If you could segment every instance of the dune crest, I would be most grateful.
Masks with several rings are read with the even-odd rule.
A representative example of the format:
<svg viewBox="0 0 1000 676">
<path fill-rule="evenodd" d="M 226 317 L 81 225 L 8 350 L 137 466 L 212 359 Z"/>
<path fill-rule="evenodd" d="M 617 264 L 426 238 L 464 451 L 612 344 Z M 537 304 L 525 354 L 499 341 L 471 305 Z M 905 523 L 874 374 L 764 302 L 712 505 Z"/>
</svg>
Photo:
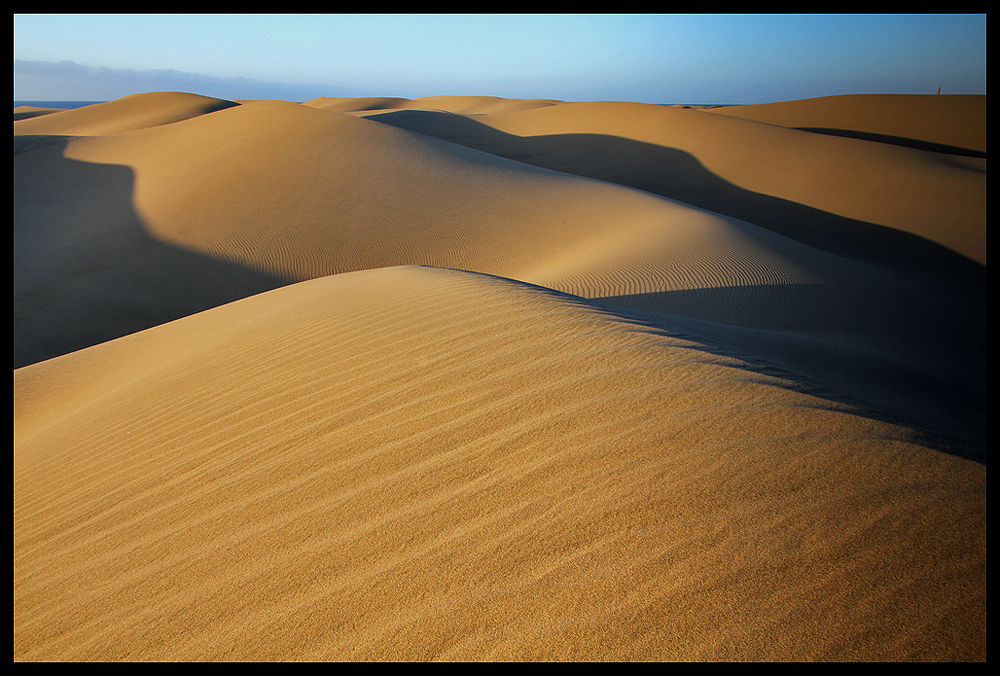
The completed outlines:
<svg viewBox="0 0 1000 676">
<path fill-rule="evenodd" d="M 970 155 L 986 157 L 986 97 L 971 95 L 915 95 L 859 94 L 750 105 L 720 107 L 711 109 L 712 113 L 784 126 L 850 136 L 952 153 L 968 151 Z"/>
<path fill-rule="evenodd" d="M 29 119 L 15 120 L 14 135 L 61 135 L 82 136 L 112 134 L 171 123 L 238 105 L 234 102 L 183 92 L 156 92 L 130 95 L 110 102 L 95 104 L 81 108 L 64 110 Z"/>
<path fill-rule="evenodd" d="M 320 97 L 304 103 L 304 105 L 334 112 L 355 113 L 366 113 L 370 111 L 395 110 L 430 110 L 450 112 L 468 115 L 494 114 L 527 110 L 559 104 L 564 102 L 553 99 L 511 99 L 493 96 L 432 96 L 413 99 L 396 97 Z"/>
<path fill-rule="evenodd" d="M 804 131 L 716 113 L 720 109 L 698 110 L 625 102 L 578 102 L 503 114 L 475 116 L 474 124 L 443 120 L 438 124 L 423 124 L 424 117 L 369 112 L 367 116 L 531 164 L 634 187 L 763 225 L 791 237 L 841 253 L 857 253 L 866 243 L 846 243 L 835 233 L 810 227 L 810 220 L 823 220 L 828 215 L 906 232 L 943 245 L 976 262 L 986 263 L 985 160 L 969 160 L 922 150 Z M 814 213 L 795 219 L 806 207 Z"/>
<path fill-rule="evenodd" d="M 908 430 L 861 417 L 690 337 L 670 335 L 538 287 L 462 272 L 410 267 L 350 273 L 302 282 L 16 372 L 15 569 L 21 571 L 15 599 L 15 658 L 113 659 L 869 659 L 969 657 L 984 638 L 985 540 L 985 476 L 976 465 L 926 448 Z M 116 366 L 115 389 L 89 375 L 105 373 Z M 927 565 L 946 555 L 947 564 L 929 580 Z M 70 386 L 57 396 L 50 388 L 56 381 Z"/>
<path fill-rule="evenodd" d="M 596 297 L 717 286 L 811 281 L 815 275 L 782 249 L 787 244 L 748 225 L 635 191 L 537 168 L 369 121 L 281 102 L 259 102 L 165 126 L 100 137 L 80 138 L 16 157 L 22 230 L 20 261 L 39 270 L 23 270 L 19 279 L 50 284 L 54 275 L 79 276 L 78 250 L 62 246 L 67 237 L 82 240 L 80 222 L 121 234 L 103 245 L 96 233 L 85 242 L 119 251 L 125 241 L 135 241 L 136 251 L 160 242 L 290 281 L 355 270 L 415 263 L 473 270 L 544 284 L 575 294 Z M 122 194 L 116 211 L 114 201 L 89 199 L 98 176 L 107 176 L 108 188 Z"/>
<path fill-rule="evenodd" d="M 28 106 L 16 106 L 14 109 L 14 121 L 33 118 L 57 112 L 61 112 L 66 109 L 48 107 Z"/>
</svg>

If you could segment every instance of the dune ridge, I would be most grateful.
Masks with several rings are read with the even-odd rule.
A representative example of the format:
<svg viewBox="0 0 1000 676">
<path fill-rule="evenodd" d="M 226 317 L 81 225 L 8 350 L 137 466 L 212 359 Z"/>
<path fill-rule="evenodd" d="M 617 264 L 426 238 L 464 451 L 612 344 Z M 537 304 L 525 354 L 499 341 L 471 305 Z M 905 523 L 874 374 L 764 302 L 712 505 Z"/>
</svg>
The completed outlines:
<svg viewBox="0 0 1000 676">
<path fill-rule="evenodd" d="M 462 96 L 448 95 L 442 96 L 419 97 L 415 99 L 397 97 L 321 97 L 302 103 L 305 105 L 335 112 L 358 113 L 390 109 L 399 110 L 433 110 L 472 115 L 478 115 L 520 111 L 564 103 L 554 99 L 514 99 L 492 96 Z"/>
<path fill-rule="evenodd" d="M 16 127 L 15 134 L 56 135 L 105 135 L 176 122 L 237 105 L 233 102 L 195 94 L 176 92 L 156 92 L 130 95 L 111 101 L 22 120 Z"/>
<path fill-rule="evenodd" d="M 875 622 L 905 623 L 930 550 L 981 545 L 948 528 L 952 520 L 984 520 L 975 464 L 928 450 L 902 428 L 861 418 L 682 337 L 674 337 L 545 290 L 456 271 L 406 267 L 342 274 L 304 282 L 18 371 L 16 551 L 32 574 L 20 584 L 15 653 L 25 658 L 55 653 L 71 659 L 231 659 L 634 659 L 890 657 L 944 649 L 928 646 L 915 627 L 871 652 L 854 643 Z M 951 560 L 950 604 L 923 631 L 936 631 L 945 620 L 965 622 L 978 560 Z M 44 379 L 78 383 L 56 396 L 80 401 L 71 413 L 49 413 Z M 115 378 L 117 389 L 73 373 L 105 362 L 134 365 Z M 824 596 L 855 575 L 866 581 L 851 594 Z M 854 595 L 875 593 L 871 618 Z M 920 513 L 921 520 L 896 533 L 894 527 Z M 871 454 L 864 463 L 847 460 L 864 449 Z M 73 450 L 50 452 L 70 436 Z M 765 627 L 781 626 L 779 640 Z"/>
<path fill-rule="evenodd" d="M 984 96 L 960 95 L 909 96 L 905 95 L 869 95 L 857 94 L 778 102 L 774 103 L 713 108 L 709 112 L 789 127 L 857 137 L 956 154 L 986 157 L 986 100 Z"/>
<path fill-rule="evenodd" d="M 835 235 L 821 239 L 801 223 L 787 223 L 784 214 L 773 220 L 758 212 L 764 207 L 777 208 L 758 199 L 752 211 L 732 211 L 732 187 L 849 219 L 910 233 L 943 245 L 975 261 L 985 263 L 985 160 L 957 158 L 951 155 L 810 132 L 758 121 L 748 113 L 742 117 L 716 113 L 727 109 L 689 109 L 624 102 L 581 102 L 495 115 L 477 115 L 472 124 L 453 116 L 424 123 L 433 111 L 384 114 L 368 111 L 384 121 L 537 165 L 627 185 L 734 216 L 755 214 L 746 220 L 780 229 L 780 233 L 828 247 Z M 985 108 L 967 104 L 953 126 L 970 125 L 985 114 Z M 883 101 L 876 99 L 868 104 L 877 111 Z"/>
<path fill-rule="evenodd" d="M 474 270 L 545 284 L 563 291 L 594 297 L 723 285 L 811 281 L 815 276 L 779 248 L 784 245 L 743 223 L 615 186 L 537 168 L 364 120 L 325 113 L 288 103 L 269 102 L 245 105 L 194 120 L 117 135 L 81 138 L 15 158 L 25 191 L 16 196 L 27 229 L 46 229 L 45 234 L 23 239 L 21 259 L 26 267 L 37 259 L 45 285 L 60 268 L 51 257 L 77 255 L 60 244 L 66 224 L 83 219 L 104 229 L 140 231 L 152 241 L 181 247 L 291 281 L 361 269 L 416 263 Z M 85 203 L 99 172 L 90 167 L 122 167 L 106 179 L 120 184 L 120 210 L 110 216 L 108 200 Z M 260 159 L 259 165 L 232 161 L 252 153 Z M 44 182 L 33 177 L 45 175 L 49 190 L 26 194 Z M 65 262 L 71 276 L 80 277 L 73 261 Z M 81 239 L 79 226 L 73 223 L 72 237 Z M 101 213 L 81 215 L 89 207 Z"/>
<path fill-rule="evenodd" d="M 834 97 L 755 111 L 469 96 L 229 102 L 169 91 L 15 121 L 14 658 L 29 660 L 896 660 L 986 660 L 985 150 L 935 127 L 976 116 L 978 102 L 964 102 L 942 117 L 916 99 L 894 129 L 861 124 L 907 101 Z M 834 123 L 871 136 L 848 138 L 817 129 Z"/>
<path fill-rule="evenodd" d="M 25 105 L 14 107 L 14 120 L 27 119 L 57 112 L 62 112 L 64 109 L 48 107 L 30 106 Z"/>
</svg>

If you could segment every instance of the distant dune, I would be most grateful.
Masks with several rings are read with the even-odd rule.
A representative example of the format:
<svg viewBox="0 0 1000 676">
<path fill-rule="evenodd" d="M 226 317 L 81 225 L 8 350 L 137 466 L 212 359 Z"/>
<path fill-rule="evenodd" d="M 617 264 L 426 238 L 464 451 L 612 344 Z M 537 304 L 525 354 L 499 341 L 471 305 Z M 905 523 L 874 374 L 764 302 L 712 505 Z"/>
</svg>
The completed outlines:
<svg viewBox="0 0 1000 676">
<path fill-rule="evenodd" d="M 713 108 L 714 113 L 772 124 L 925 149 L 937 150 L 953 154 L 986 157 L 986 97 L 974 95 L 915 96 L 911 95 L 844 95 L 764 104 Z"/>
<path fill-rule="evenodd" d="M 62 110 L 58 108 L 43 107 L 26 105 L 14 107 L 14 121 L 28 119 L 56 112 L 62 112 Z"/>
<path fill-rule="evenodd" d="M 336 112 L 356 112 L 395 109 L 437 110 L 462 114 L 479 115 L 491 113 L 515 112 L 564 103 L 553 99 L 509 99 L 491 96 L 434 96 L 414 99 L 394 97 L 363 97 L 359 98 L 341 97 L 332 98 L 324 97 L 305 102 L 304 105 Z"/>
<path fill-rule="evenodd" d="M 14 135 L 35 134 L 52 134 L 82 136 L 114 134 L 126 131 L 176 122 L 237 105 L 233 102 L 193 94 L 166 92 L 130 95 L 114 101 L 61 111 L 57 115 L 21 121 Z"/>
<path fill-rule="evenodd" d="M 472 120 L 425 111 L 388 112 L 377 115 L 381 121 L 536 165 L 630 186 L 747 220 L 819 246 L 856 256 L 872 239 L 881 250 L 886 235 L 872 225 L 910 233 L 942 245 L 978 262 L 985 263 L 985 160 L 916 150 L 895 145 L 807 132 L 773 123 L 762 123 L 770 109 L 755 116 L 756 105 L 702 110 L 622 102 L 584 102 L 537 108 L 506 114 L 474 116 Z M 962 129 L 961 136 L 974 146 L 979 136 L 966 130 L 985 127 L 985 104 L 970 96 L 963 106 L 948 105 L 949 118 L 926 104 L 928 118 L 942 118 Z M 832 97 L 828 119 L 861 118 L 850 114 L 859 106 L 850 96 L 845 107 L 839 97 Z M 897 138 L 916 125 L 905 120 L 894 128 L 887 122 L 877 129 L 896 131 Z M 889 97 L 890 109 L 882 114 L 893 120 L 898 97 Z M 869 107 L 878 112 L 882 103 L 879 97 L 866 97 Z M 859 221 L 865 226 L 852 227 L 847 238 L 841 231 Z M 817 113 L 810 119 L 818 126 L 822 117 Z"/>
<path fill-rule="evenodd" d="M 725 109 L 457 96 L 235 102 L 164 91 L 71 110 L 14 111 L 14 660 L 972 660 L 986 659 L 986 314 L 985 97 L 840 97 Z"/>
</svg>

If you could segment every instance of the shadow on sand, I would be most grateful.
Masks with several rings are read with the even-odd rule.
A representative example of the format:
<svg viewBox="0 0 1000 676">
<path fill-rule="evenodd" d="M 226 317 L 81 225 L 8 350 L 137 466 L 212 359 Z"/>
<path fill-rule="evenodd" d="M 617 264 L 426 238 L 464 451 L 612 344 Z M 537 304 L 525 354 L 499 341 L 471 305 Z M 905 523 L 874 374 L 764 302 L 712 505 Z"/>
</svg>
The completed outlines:
<svg viewBox="0 0 1000 676">
<path fill-rule="evenodd" d="M 174 246 L 151 237 L 133 207 L 134 175 L 129 167 L 84 162 L 62 157 L 66 139 L 58 137 L 15 137 L 14 207 L 14 369 L 123 336 L 284 285 L 292 281 Z"/>
<path fill-rule="evenodd" d="M 133 206 L 134 174 L 128 167 L 78 161 L 63 157 L 64 138 L 24 137 L 15 146 L 14 275 L 14 368 L 19 368 L 286 285 L 295 281 L 180 248 L 151 237 Z M 866 375 L 889 382 L 886 399 L 909 396 L 907 412 L 948 400 L 967 413 L 957 422 L 969 444 L 938 440 L 937 448 L 985 463 L 985 269 L 930 242 L 888 229 L 837 217 L 796 204 L 739 190 L 709 173 L 687 153 L 609 137 L 577 134 L 545 139 L 545 158 L 533 157 L 531 143 L 493 131 L 469 119 L 447 114 L 402 111 L 377 118 L 410 125 L 427 134 L 436 123 L 456 143 L 466 128 L 465 144 L 537 166 L 566 171 L 577 165 L 597 166 L 588 177 L 618 182 L 723 213 L 781 232 L 787 219 L 814 219 L 810 244 L 940 281 L 944 302 L 920 298 L 895 316 L 904 318 L 887 333 L 888 338 L 922 326 L 912 347 L 938 354 L 944 371 L 957 365 L 965 383 L 921 381 L 922 375 L 889 370 Z M 830 382 L 837 383 L 837 360 L 826 362 L 833 370 L 809 378 L 790 352 L 805 349 L 803 363 L 813 364 L 830 346 L 793 340 L 782 342 L 780 336 L 837 330 L 865 332 L 882 320 L 879 301 L 851 303 L 849 309 L 817 318 L 816 313 L 796 313 L 793 308 L 833 307 L 842 301 L 838 291 L 817 284 L 782 287 L 738 287 L 666 292 L 581 301 L 670 335 L 715 341 L 720 354 L 732 349 L 756 371 L 776 374 L 831 402 L 857 404 Z M 859 413 L 900 423 L 897 413 L 878 414 L 867 400 Z M 844 373 L 867 366 L 849 356 Z M 927 317 L 940 327 L 927 329 Z M 593 162 L 593 153 L 607 162 Z"/>
<path fill-rule="evenodd" d="M 884 303 L 859 301 L 844 308 L 842 294 L 825 283 L 711 288 L 628 295 L 595 299 L 675 334 L 680 328 L 701 340 L 714 342 L 725 355 L 738 357 L 765 371 L 798 383 L 805 393 L 871 410 L 860 414 L 922 430 L 940 448 L 985 464 L 987 418 L 986 323 L 985 309 L 963 303 L 925 302 L 916 297 L 889 313 Z"/>
<path fill-rule="evenodd" d="M 830 135 L 888 144 L 920 150 L 964 157 L 986 159 L 986 152 L 972 149 L 897 136 L 864 131 L 819 127 L 794 127 L 799 130 Z"/>
<path fill-rule="evenodd" d="M 792 378 L 832 401 L 856 403 L 846 392 L 877 393 L 864 401 L 886 420 L 950 437 L 951 441 L 938 440 L 936 446 L 985 464 L 986 396 L 986 267 L 934 242 L 896 229 L 839 216 L 794 202 L 745 190 L 716 176 L 686 151 L 598 134 L 558 134 L 527 138 L 505 133 L 465 116 L 441 111 L 399 110 L 367 116 L 374 120 L 534 166 L 631 187 L 751 223 L 821 250 L 866 264 L 874 264 L 885 284 L 747 286 L 658 292 L 596 299 L 601 303 L 640 317 L 651 326 L 672 327 L 687 323 L 695 334 L 758 356 L 795 374 Z M 953 149 L 906 143 L 901 139 L 867 139 L 947 152 Z"/>
<path fill-rule="evenodd" d="M 366 116 L 373 120 L 535 166 L 635 188 L 756 225 L 824 251 L 906 273 L 919 275 L 963 293 L 985 293 L 986 269 L 982 265 L 927 239 L 896 229 L 835 215 L 809 206 L 743 189 L 718 177 L 685 151 L 613 136 L 594 134 L 556 134 L 533 137 L 522 137 L 506 133 L 467 117 L 442 111 L 399 110 Z"/>
</svg>

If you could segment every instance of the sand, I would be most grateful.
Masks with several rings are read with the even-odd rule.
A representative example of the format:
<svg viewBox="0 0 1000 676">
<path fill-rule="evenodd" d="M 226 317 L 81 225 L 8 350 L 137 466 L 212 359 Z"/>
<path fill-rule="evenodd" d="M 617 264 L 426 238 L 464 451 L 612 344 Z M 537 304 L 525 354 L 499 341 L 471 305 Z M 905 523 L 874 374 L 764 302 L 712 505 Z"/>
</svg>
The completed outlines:
<svg viewBox="0 0 1000 676">
<path fill-rule="evenodd" d="M 15 111 L 14 659 L 107 661 L 878 660 L 986 660 L 986 344 L 985 97 L 844 97 L 727 108 L 457 96 L 236 102 L 165 91 L 72 110 Z"/>
</svg>

